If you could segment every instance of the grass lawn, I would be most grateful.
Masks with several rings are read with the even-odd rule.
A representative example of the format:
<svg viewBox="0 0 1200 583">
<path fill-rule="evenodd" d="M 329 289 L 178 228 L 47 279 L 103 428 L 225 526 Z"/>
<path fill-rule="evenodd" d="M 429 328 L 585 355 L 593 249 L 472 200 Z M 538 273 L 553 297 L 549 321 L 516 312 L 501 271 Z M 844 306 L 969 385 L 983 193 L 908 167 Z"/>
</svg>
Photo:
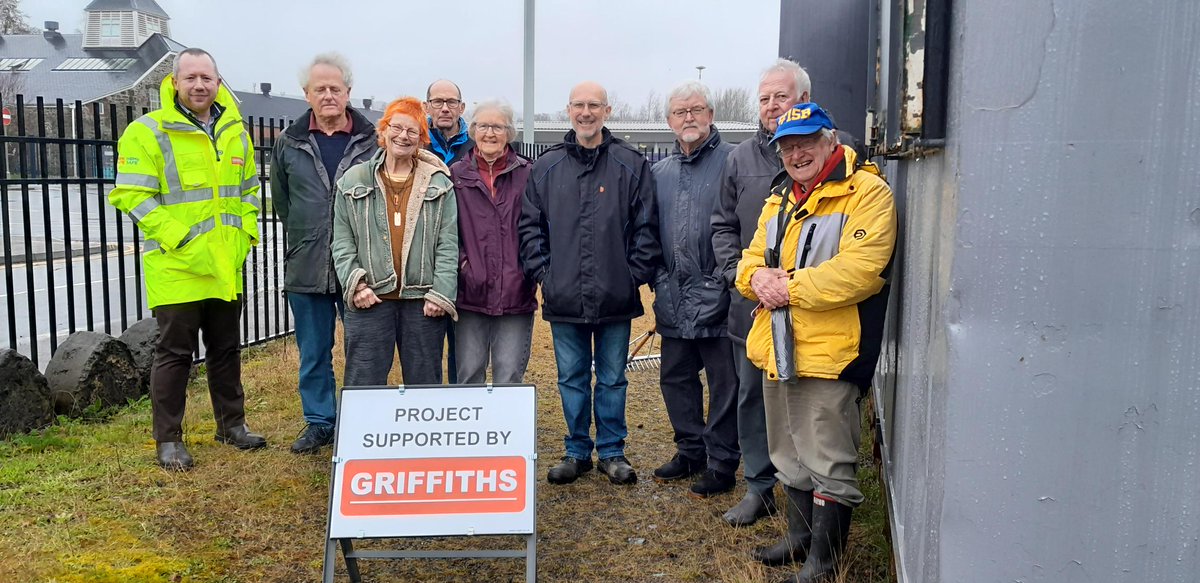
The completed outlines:
<svg viewBox="0 0 1200 583">
<path fill-rule="evenodd" d="M 248 424 L 271 441 L 266 451 L 242 452 L 214 442 L 214 425 L 203 374 L 191 385 L 184 437 L 197 462 L 194 472 L 169 473 L 155 466 L 149 403 L 144 399 L 91 421 L 62 420 L 45 430 L 0 442 L 0 582 L 306 582 L 320 579 L 330 474 L 329 455 L 297 456 L 287 450 L 302 425 L 295 385 L 299 358 L 293 340 L 285 339 L 242 353 Z M 705 581 L 748 582 L 773 581 L 789 573 L 750 562 L 751 548 L 772 543 L 783 531 L 782 514 L 745 529 L 730 529 L 719 516 L 745 492 L 742 484 L 732 493 L 698 501 L 687 496 L 688 483 L 656 484 L 650 472 L 675 452 L 655 370 L 629 374 L 627 454 L 642 479 L 635 486 L 616 487 L 594 471 L 568 486 L 549 486 L 544 473 L 562 454 L 563 423 L 548 325 L 538 318 L 527 380 L 538 387 L 538 575 L 540 581 Z M 865 433 L 860 478 L 868 500 L 856 513 L 847 568 L 842 582 L 893 582 L 885 515 L 876 472 L 870 459 L 871 436 Z M 364 581 L 524 581 L 524 564 L 518 559 L 360 561 Z M 464 549 L 463 539 L 363 541 L 357 548 Z M 472 547 L 520 548 L 522 540 L 514 537 L 479 537 L 468 540 Z M 652 326 L 649 315 L 633 322 L 634 337 Z M 348 580 L 339 557 L 338 581 Z M 340 377 L 342 360 L 335 356 L 335 369 Z"/>
</svg>

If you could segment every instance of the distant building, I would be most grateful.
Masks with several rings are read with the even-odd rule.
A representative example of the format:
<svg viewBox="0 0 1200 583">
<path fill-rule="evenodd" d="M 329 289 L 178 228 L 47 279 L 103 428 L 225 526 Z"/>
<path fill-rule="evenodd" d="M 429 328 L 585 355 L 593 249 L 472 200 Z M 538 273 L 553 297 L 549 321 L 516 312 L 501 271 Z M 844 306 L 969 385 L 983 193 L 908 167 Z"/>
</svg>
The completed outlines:
<svg viewBox="0 0 1200 583">
<path fill-rule="evenodd" d="M 129 123 L 146 111 L 160 108 L 160 87 L 163 79 L 170 73 L 174 57 L 187 46 L 170 38 L 169 15 L 153 0 L 94 0 L 86 6 L 83 34 L 62 34 L 58 22 L 46 21 L 42 34 L 0 35 L 0 101 L 9 112 L 9 124 L 3 127 L 3 134 L 115 140 Z M 261 93 L 232 91 L 243 117 L 255 119 L 254 138 L 261 143 L 257 127 L 262 119 L 264 140 L 275 134 L 271 122 L 278 126 L 295 119 L 309 107 L 303 99 L 270 95 L 270 84 L 264 82 Z M 7 172 L 36 176 L 41 172 L 41 163 L 34 148 L 27 148 L 23 163 L 16 144 L 7 144 Z M 76 154 L 73 149 L 62 166 L 55 147 L 50 148 L 45 159 L 48 175 L 75 175 Z M 91 151 L 82 157 L 89 175 L 93 175 L 99 157 L 100 167 L 111 174 L 112 148 L 106 147 L 98 158 Z M 44 107 L 41 125 L 36 106 L 36 98 L 43 97 Z M 62 131 L 58 131 L 59 117 L 56 100 L 62 100 Z M 368 118 L 375 121 L 381 114 L 359 107 Z M 21 96 L 24 107 L 17 107 L 17 96 Z"/>
</svg>

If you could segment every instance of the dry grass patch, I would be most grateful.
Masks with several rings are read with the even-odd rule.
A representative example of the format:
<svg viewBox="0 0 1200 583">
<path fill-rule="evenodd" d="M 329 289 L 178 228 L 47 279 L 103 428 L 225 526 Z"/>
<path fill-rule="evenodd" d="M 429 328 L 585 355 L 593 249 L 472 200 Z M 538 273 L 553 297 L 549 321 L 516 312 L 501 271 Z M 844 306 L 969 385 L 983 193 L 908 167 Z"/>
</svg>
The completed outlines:
<svg viewBox="0 0 1200 583">
<path fill-rule="evenodd" d="M 328 500 L 329 455 L 295 456 L 287 449 L 303 425 L 295 389 L 298 361 L 295 343 L 289 338 L 243 353 L 248 424 L 267 435 L 271 445 L 265 451 L 243 452 L 215 443 L 211 409 L 202 375 L 191 385 L 184 437 L 198 464 L 193 472 L 180 474 L 163 471 L 155 465 L 148 404 L 144 399 L 92 423 L 63 420 L 46 430 L 0 442 L 0 538 L 6 551 L 0 558 L 0 582 L 295 582 L 319 580 Z M 740 498 L 745 488 L 704 501 L 687 497 L 687 483 L 660 485 L 650 479 L 651 470 L 675 453 L 655 371 L 629 373 L 627 454 L 642 479 L 636 485 L 618 488 L 594 470 L 567 487 L 548 485 L 544 474 L 562 455 L 563 422 L 548 324 L 537 320 L 528 380 L 538 387 L 538 572 L 540 581 L 731 582 L 772 581 L 788 573 L 752 563 L 747 556 L 753 546 L 772 543 L 784 530 L 779 517 L 737 531 L 720 522 L 720 515 Z M 521 560 L 442 560 L 360 561 L 365 581 L 524 581 L 524 566 Z M 846 582 L 891 582 L 882 505 L 869 462 L 862 471 L 868 501 L 856 514 Z M 515 536 L 408 540 L 362 541 L 357 548 L 519 548 L 524 542 Z M 650 317 L 633 322 L 633 336 L 651 327 Z M 339 581 L 347 580 L 339 557 Z M 334 366 L 340 376 L 340 356 Z"/>
</svg>

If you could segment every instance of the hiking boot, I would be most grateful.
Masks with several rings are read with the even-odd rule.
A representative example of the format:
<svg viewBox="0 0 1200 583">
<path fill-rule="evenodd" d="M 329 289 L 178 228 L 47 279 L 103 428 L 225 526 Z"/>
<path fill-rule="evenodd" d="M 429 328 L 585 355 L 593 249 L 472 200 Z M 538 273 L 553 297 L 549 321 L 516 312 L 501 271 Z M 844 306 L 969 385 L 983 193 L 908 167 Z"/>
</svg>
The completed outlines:
<svg viewBox="0 0 1200 583">
<path fill-rule="evenodd" d="M 601 472 L 608 476 L 610 482 L 614 484 L 625 485 L 637 483 L 637 477 L 636 473 L 627 459 L 623 456 L 617 456 L 612 458 L 603 459 L 599 461 L 598 468 Z"/>
<path fill-rule="evenodd" d="M 569 456 L 565 456 L 560 463 L 551 468 L 548 472 L 547 477 L 548 482 L 552 484 L 568 484 L 574 482 L 578 477 L 592 469 L 592 462 L 590 458 L 586 459 L 579 459 Z"/>
<path fill-rule="evenodd" d="M 786 531 L 782 540 L 771 546 L 755 548 L 751 554 L 753 559 L 769 566 L 777 566 L 795 562 L 802 563 L 805 559 L 812 540 L 813 500 L 812 492 L 789 487 L 785 487 L 788 500 L 786 512 Z"/>
<path fill-rule="evenodd" d="M 700 478 L 693 483 L 689 491 L 690 496 L 703 499 L 713 495 L 725 493 L 730 491 L 735 487 L 736 483 L 734 475 L 721 472 L 710 468 L 705 471 Z"/>
<path fill-rule="evenodd" d="M 156 456 L 158 465 L 164 469 L 176 471 L 187 471 L 193 468 L 194 462 L 192 457 L 187 450 L 182 442 L 160 442 L 156 444 Z"/>
<path fill-rule="evenodd" d="M 737 527 L 753 525 L 760 518 L 775 514 L 776 508 L 773 490 L 768 490 L 760 495 L 749 491 L 740 502 L 723 515 L 723 519 L 732 526 Z"/>
<path fill-rule="evenodd" d="M 706 464 L 705 460 L 686 457 L 680 454 L 676 454 L 671 460 L 654 470 L 653 475 L 654 480 L 658 482 L 663 483 L 691 477 L 704 470 Z"/>
<path fill-rule="evenodd" d="M 321 447 L 332 444 L 334 439 L 334 430 L 333 426 L 327 425 L 314 425 L 310 424 L 305 429 L 302 434 L 291 446 L 291 452 L 298 454 L 304 454 L 317 453 Z"/>
<path fill-rule="evenodd" d="M 215 436 L 216 442 L 232 445 L 242 450 L 251 450 L 265 447 L 267 443 L 264 437 L 258 434 L 252 433 L 244 423 L 243 425 L 227 429 L 223 432 L 218 432 Z"/>
</svg>

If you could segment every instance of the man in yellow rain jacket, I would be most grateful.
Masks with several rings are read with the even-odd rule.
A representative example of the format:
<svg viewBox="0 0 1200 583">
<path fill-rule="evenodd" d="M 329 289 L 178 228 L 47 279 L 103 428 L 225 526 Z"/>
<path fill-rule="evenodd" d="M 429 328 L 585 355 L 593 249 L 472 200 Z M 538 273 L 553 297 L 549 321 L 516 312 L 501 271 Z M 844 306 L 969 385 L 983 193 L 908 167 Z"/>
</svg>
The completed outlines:
<svg viewBox="0 0 1200 583">
<path fill-rule="evenodd" d="M 243 282 L 242 267 L 250 246 L 258 243 L 259 181 L 255 170 L 254 151 L 233 97 L 221 83 L 215 61 L 205 50 L 190 48 L 177 55 L 172 72 L 161 84 L 161 107 L 129 124 L 120 139 L 116 186 L 108 195 L 112 206 L 129 214 L 145 237 L 142 257 L 149 306 L 154 312 L 160 330 L 150 382 L 154 434 L 158 463 L 167 469 L 187 470 L 194 462 L 183 443 L 181 426 L 191 363 L 198 348 L 198 332 L 203 331 L 209 387 L 217 426 L 216 440 L 245 450 L 265 447 L 265 438 L 249 431 L 244 418 L 244 396 L 240 380 L 240 317 Z"/>
<path fill-rule="evenodd" d="M 777 176 L 763 208 L 753 240 L 738 265 L 735 287 L 746 297 L 759 303 L 747 341 L 747 357 L 764 372 L 763 388 L 770 458 L 788 495 L 787 534 L 777 545 L 755 549 L 754 558 L 771 565 L 804 561 L 803 569 L 788 581 L 814 583 L 832 575 L 849 533 L 852 509 L 864 501 L 856 477 L 860 429 L 860 401 L 870 383 L 878 357 L 887 296 L 886 277 L 895 244 L 896 220 L 893 195 L 873 164 L 858 159 L 852 148 L 838 144 L 835 126 L 823 109 L 813 103 L 799 103 L 781 116 L 773 140 L 786 171 Z"/>
</svg>

